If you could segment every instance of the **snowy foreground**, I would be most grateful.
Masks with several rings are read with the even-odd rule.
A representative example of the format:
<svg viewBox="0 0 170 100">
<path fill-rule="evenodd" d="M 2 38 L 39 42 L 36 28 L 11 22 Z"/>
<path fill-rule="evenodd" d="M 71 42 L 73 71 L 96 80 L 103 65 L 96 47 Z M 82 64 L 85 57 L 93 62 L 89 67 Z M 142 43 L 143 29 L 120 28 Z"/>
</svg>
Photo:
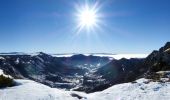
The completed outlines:
<svg viewBox="0 0 170 100">
<path fill-rule="evenodd" d="M 28 80 L 16 80 L 16 82 L 20 83 L 20 85 L 12 87 L 11 87 L 4 89 L 0 89 L 0 100 L 77 100 L 73 98 L 72 98 L 69 93 L 62 91 L 63 90 L 54 89 L 36 82 Z"/>
<path fill-rule="evenodd" d="M 170 83 L 168 82 L 165 83 L 151 82 L 148 83 L 148 80 L 144 79 L 140 79 L 135 82 L 137 83 L 127 83 L 116 85 L 113 86 L 103 91 L 89 94 L 81 93 L 83 92 L 66 91 L 48 87 L 39 83 L 29 80 L 15 80 L 15 81 L 20 84 L 18 86 L 10 87 L 4 89 L 0 89 L 0 100 L 78 100 L 78 98 L 76 97 L 72 97 L 71 94 L 76 94 L 82 97 L 82 100 L 152 100 L 170 100 Z"/>
</svg>

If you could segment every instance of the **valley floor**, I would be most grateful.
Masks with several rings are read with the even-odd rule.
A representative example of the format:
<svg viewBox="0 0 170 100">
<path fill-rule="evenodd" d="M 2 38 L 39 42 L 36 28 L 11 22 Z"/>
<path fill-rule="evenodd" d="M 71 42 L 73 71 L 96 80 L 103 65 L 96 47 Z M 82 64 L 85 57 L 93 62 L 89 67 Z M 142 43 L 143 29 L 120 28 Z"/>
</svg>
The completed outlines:
<svg viewBox="0 0 170 100">
<path fill-rule="evenodd" d="M 0 89 L 0 100 L 80 100 L 76 97 L 81 97 L 82 100 L 151 100 L 149 99 L 156 100 L 170 100 L 170 91 L 169 93 L 170 87 L 170 82 L 161 83 L 159 82 L 149 82 L 149 80 L 142 78 L 133 83 L 127 83 L 116 85 L 113 86 L 103 91 L 99 92 L 88 94 L 80 92 L 70 91 L 60 90 L 55 88 L 51 88 L 47 86 L 41 84 L 30 80 L 15 80 L 18 84 L 17 86 Z"/>
</svg>

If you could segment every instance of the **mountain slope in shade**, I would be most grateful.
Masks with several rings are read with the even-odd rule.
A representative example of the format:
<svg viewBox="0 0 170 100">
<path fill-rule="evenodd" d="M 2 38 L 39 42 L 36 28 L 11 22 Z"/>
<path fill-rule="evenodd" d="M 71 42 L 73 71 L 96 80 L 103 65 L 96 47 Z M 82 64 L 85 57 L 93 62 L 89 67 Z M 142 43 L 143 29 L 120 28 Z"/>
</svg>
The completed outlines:
<svg viewBox="0 0 170 100">
<path fill-rule="evenodd" d="M 66 89 L 70 89 L 75 88 L 75 87 L 84 85 L 82 80 L 86 80 L 88 79 L 83 77 L 89 75 L 91 75 L 98 68 L 104 65 L 109 62 L 111 60 L 107 57 L 88 56 L 82 55 L 74 55 L 70 57 L 54 57 L 50 55 L 40 52 L 39 54 L 35 55 L 13 55 L 15 54 L 9 55 L 1 55 L 0 64 L 0 68 L 6 73 L 14 77 L 15 78 L 19 78 L 30 79 L 44 84 L 53 87 Z M 91 87 L 91 85 L 87 83 L 87 89 Z M 96 76 L 94 79 L 97 80 Z"/>
<path fill-rule="evenodd" d="M 163 78 L 164 75 L 158 74 L 155 72 L 160 71 L 165 71 L 170 70 L 170 42 L 167 42 L 165 46 L 158 51 L 154 51 L 146 58 L 134 58 L 128 59 L 124 58 L 120 59 L 114 59 L 110 60 L 110 57 L 92 56 L 93 55 L 86 56 L 81 54 L 77 55 L 74 55 L 70 57 L 55 57 L 41 52 L 36 55 L 22 55 L 24 54 L 18 55 L 13 54 L 11 55 L 1 55 L 0 62 L 0 68 L 4 70 L 5 73 L 7 73 L 15 78 L 25 78 L 33 80 L 47 85 L 53 87 L 72 90 L 80 91 L 84 91 L 88 93 L 97 91 L 101 91 L 113 85 L 122 83 L 131 82 L 142 77 L 150 79 L 158 79 Z"/>
<path fill-rule="evenodd" d="M 144 74 L 147 77 L 150 73 L 154 73 L 158 71 L 163 71 L 170 70 L 170 42 L 167 42 L 166 44 L 157 51 L 156 50 L 152 52 L 149 56 L 143 59 L 125 59 L 123 58 L 119 60 L 112 60 L 111 62 L 100 68 L 99 69 L 96 73 L 102 75 L 103 75 L 104 78 L 110 81 L 111 84 L 116 84 L 120 82 L 125 82 L 132 81 L 140 77 L 143 77 Z"/>
<path fill-rule="evenodd" d="M 161 71 L 166 70 L 170 70 L 170 42 L 168 42 L 165 44 L 166 45 L 162 47 L 158 50 L 154 50 L 145 60 L 145 67 L 146 65 L 149 69 L 149 72 L 154 72 L 159 71 L 163 70 Z"/>
</svg>

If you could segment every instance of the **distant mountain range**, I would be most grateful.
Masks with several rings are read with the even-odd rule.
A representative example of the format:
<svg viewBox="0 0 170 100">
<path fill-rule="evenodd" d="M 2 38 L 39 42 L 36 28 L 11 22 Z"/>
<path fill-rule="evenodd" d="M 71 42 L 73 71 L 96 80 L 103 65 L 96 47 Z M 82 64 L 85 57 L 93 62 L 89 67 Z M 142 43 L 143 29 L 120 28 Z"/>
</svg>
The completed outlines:
<svg viewBox="0 0 170 100">
<path fill-rule="evenodd" d="M 165 46 L 161 48 L 157 51 L 153 51 L 149 56 L 136 54 L 131 55 L 129 54 L 124 55 L 106 54 L 52 54 L 48 54 L 41 52 L 29 54 L 27 53 L 14 52 L 10 53 L 0 53 L 0 67 L 5 73 L 10 75 L 15 78 L 30 79 L 44 84 L 52 87 L 68 89 L 80 91 L 90 92 L 99 91 L 103 90 L 113 85 L 126 82 L 132 82 L 137 79 L 142 77 L 149 78 L 154 78 L 153 76 L 157 71 L 170 70 L 170 42 L 167 42 Z"/>
</svg>

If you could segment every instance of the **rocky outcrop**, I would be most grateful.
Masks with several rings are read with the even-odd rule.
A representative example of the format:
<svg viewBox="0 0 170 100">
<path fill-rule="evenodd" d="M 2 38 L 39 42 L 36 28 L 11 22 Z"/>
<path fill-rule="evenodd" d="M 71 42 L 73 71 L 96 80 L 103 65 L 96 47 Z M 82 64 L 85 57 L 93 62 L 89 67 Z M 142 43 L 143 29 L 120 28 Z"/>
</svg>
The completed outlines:
<svg viewBox="0 0 170 100">
<path fill-rule="evenodd" d="M 160 48 L 158 51 L 154 51 L 146 58 L 145 63 L 148 68 L 149 68 L 148 72 L 155 72 L 159 71 L 170 70 L 170 51 L 169 53 L 170 49 L 170 42 L 167 42 L 165 46 Z"/>
<path fill-rule="evenodd" d="M 167 75 L 163 75 L 156 73 L 159 71 L 169 71 L 170 69 L 170 42 L 168 42 L 164 45 L 166 46 L 161 47 L 158 51 L 156 50 L 153 51 L 149 56 L 144 59 L 126 59 L 114 60 L 106 65 L 100 68 L 99 69 L 95 74 L 102 75 L 103 80 L 104 79 L 106 79 L 107 83 L 100 86 L 96 87 L 91 91 L 97 91 L 102 90 L 113 85 L 126 82 L 132 82 L 137 79 L 143 77 L 151 79 L 165 78 L 163 77 Z"/>
</svg>

